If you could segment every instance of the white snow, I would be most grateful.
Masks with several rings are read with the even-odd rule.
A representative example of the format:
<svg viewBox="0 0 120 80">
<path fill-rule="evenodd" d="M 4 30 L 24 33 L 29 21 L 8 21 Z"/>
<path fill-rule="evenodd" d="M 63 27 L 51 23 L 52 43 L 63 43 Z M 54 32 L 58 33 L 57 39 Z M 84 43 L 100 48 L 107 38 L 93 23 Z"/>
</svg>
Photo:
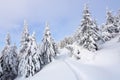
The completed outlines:
<svg viewBox="0 0 120 80">
<path fill-rule="evenodd" d="M 65 49 L 59 51 L 62 53 L 51 63 L 46 66 L 38 73 L 32 77 L 26 78 L 27 79 L 21 78 L 15 79 L 18 80 L 120 80 L 120 62 L 120 44 L 118 41 L 117 43 L 118 37 L 117 37 L 109 41 L 102 45 L 102 47 L 99 51 L 91 53 L 91 52 L 85 50 L 80 48 L 81 49 L 80 52 L 81 59 L 79 60 L 75 60 L 74 58 L 70 58 L 68 55 L 69 51 Z"/>
</svg>

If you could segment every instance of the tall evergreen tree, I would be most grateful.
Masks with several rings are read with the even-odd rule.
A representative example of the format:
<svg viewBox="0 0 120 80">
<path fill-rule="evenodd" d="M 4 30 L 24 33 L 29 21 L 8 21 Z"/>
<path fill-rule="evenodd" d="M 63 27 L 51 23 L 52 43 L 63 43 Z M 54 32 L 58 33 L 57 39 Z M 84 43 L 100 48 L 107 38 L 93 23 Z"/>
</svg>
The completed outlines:
<svg viewBox="0 0 120 80">
<path fill-rule="evenodd" d="M 28 51 L 28 56 L 27 54 L 28 58 L 28 61 L 27 66 L 28 64 L 27 69 L 28 72 L 27 73 L 27 76 L 31 76 L 30 75 L 32 76 L 36 73 L 41 69 L 41 59 L 39 51 L 38 53 L 38 48 L 35 37 L 35 33 L 33 33 L 31 37 L 30 35 L 30 39 Z"/>
<path fill-rule="evenodd" d="M 32 76 L 36 73 L 41 69 L 41 60 L 40 56 L 37 51 L 38 51 L 38 47 L 36 41 L 34 32 L 32 36 L 29 35 L 28 24 L 27 24 L 25 20 L 24 22 L 24 29 L 22 35 L 21 43 L 20 47 L 19 60 L 20 61 L 19 64 L 19 73 L 18 71 L 19 76 L 22 76 L 27 77 Z"/>
<path fill-rule="evenodd" d="M 70 37 L 66 37 L 58 43 L 58 46 L 61 48 L 63 48 L 74 43 L 75 41 L 73 37 L 74 36 L 68 36 Z"/>
<path fill-rule="evenodd" d="M 43 38 L 41 46 L 41 52 L 42 64 L 45 65 L 52 61 L 52 60 L 56 55 L 58 53 L 57 49 L 57 45 L 55 43 L 52 37 L 51 36 L 51 35 L 48 23 L 46 23 L 46 26 Z"/>
<path fill-rule="evenodd" d="M 102 34 L 104 41 L 107 41 L 114 37 L 115 37 L 115 35 L 119 33 L 118 25 L 117 24 L 114 16 L 113 16 L 111 11 L 107 11 L 106 22 L 103 26 L 102 24 Z"/>
<path fill-rule="evenodd" d="M 120 9 L 115 17 L 115 24 L 117 27 L 119 32 L 119 36 L 120 34 Z M 120 42 L 120 37 L 119 37 L 118 41 Z"/>
<path fill-rule="evenodd" d="M 8 35 L 7 33 L 6 41 L 6 45 L 3 50 L 2 53 L 1 61 L 1 65 L 3 73 L 2 78 L 1 76 L 1 80 L 11 80 L 15 79 L 16 76 L 17 78 L 18 68 L 18 61 L 17 52 L 17 48 L 14 44 L 14 46 L 11 46 L 10 37 L 9 33 Z"/>
<path fill-rule="evenodd" d="M 95 21 L 93 19 L 92 21 L 91 15 L 89 11 L 89 9 L 87 5 L 85 5 L 83 13 L 83 18 L 81 22 L 81 24 L 75 35 L 75 39 L 77 40 L 77 43 L 85 48 L 86 48 L 91 51 L 99 50 L 98 49 L 98 41 L 101 40 L 100 33 L 99 35 L 99 30 Z"/>
<path fill-rule="evenodd" d="M 119 33 L 120 31 L 120 9 L 115 17 L 115 24 L 118 28 Z"/>
<path fill-rule="evenodd" d="M 22 34 L 20 46 L 19 57 L 19 65 L 18 70 L 19 68 L 18 73 L 18 75 L 21 76 L 26 76 L 27 72 L 27 66 L 26 68 L 27 64 L 27 59 L 26 61 L 27 57 L 26 57 L 28 53 L 29 41 L 30 41 L 29 36 L 28 25 L 26 21 L 24 21 L 24 29 Z"/>
</svg>

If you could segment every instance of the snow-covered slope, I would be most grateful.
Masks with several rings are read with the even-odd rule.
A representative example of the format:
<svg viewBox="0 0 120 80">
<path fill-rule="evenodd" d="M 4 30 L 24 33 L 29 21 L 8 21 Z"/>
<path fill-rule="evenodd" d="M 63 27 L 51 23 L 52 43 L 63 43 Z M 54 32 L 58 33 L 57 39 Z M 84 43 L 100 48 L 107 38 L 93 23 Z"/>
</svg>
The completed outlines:
<svg viewBox="0 0 120 80">
<path fill-rule="evenodd" d="M 110 40 L 112 41 L 109 41 L 102 45 L 102 49 L 96 52 L 97 54 L 94 61 L 95 64 L 100 65 L 106 66 L 111 65 L 116 65 L 120 64 L 120 42 L 118 42 L 118 37 L 115 37 L 117 38 Z"/>
<path fill-rule="evenodd" d="M 102 45 L 102 48 L 98 51 L 93 53 L 89 52 L 86 53 L 83 51 L 85 50 L 80 50 L 81 52 L 81 56 L 84 56 L 86 55 L 87 58 L 83 57 L 84 58 L 87 60 L 82 59 L 80 60 L 75 60 L 74 58 L 70 58 L 68 55 L 69 51 L 68 51 L 65 49 L 61 50 L 61 54 L 51 63 L 49 64 L 45 67 L 38 73 L 32 77 L 26 78 L 28 79 L 21 78 L 15 79 L 18 80 L 120 80 L 120 62 L 120 44 L 118 41 L 117 43 L 118 37 L 117 37 L 109 41 Z M 86 54 L 93 54 L 93 56 L 89 55 Z"/>
</svg>

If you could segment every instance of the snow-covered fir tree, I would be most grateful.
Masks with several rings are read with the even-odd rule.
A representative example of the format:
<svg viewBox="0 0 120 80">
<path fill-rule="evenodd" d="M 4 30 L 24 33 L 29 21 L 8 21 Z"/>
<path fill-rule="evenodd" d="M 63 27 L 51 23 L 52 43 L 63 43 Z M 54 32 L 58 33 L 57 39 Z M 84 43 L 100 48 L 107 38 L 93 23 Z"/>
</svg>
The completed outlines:
<svg viewBox="0 0 120 80">
<path fill-rule="evenodd" d="M 26 77 L 31 76 L 32 76 L 39 71 L 40 71 L 41 67 L 41 61 L 40 54 L 37 52 L 38 48 L 35 37 L 35 33 L 33 33 L 32 36 L 29 37 L 30 39 L 29 43 L 27 44 L 29 44 L 27 53 L 25 61 L 26 60 L 27 61 L 26 68 L 27 74 L 26 72 Z"/>
<path fill-rule="evenodd" d="M 120 9 L 115 17 L 115 25 L 117 26 L 119 33 L 119 37 L 120 35 Z M 120 43 L 120 36 L 118 40 Z"/>
<path fill-rule="evenodd" d="M 0 77 L 2 77 L 3 73 L 1 66 L 2 58 L 0 55 Z"/>
<path fill-rule="evenodd" d="M 117 13 L 117 15 L 115 17 L 115 24 L 118 28 L 119 33 L 120 31 L 120 9 Z"/>
<path fill-rule="evenodd" d="M 112 14 L 112 12 L 107 10 L 106 22 L 103 26 L 102 24 L 102 34 L 104 41 L 107 41 L 114 37 L 119 33 L 119 29 L 117 23 L 118 25 L 117 18 L 115 20 L 115 18 Z"/>
<path fill-rule="evenodd" d="M 2 51 L 1 64 L 2 69 L 3 73 L 1 79 L 2 80 L 12 80 L 16 78 L 18 73 L 18 59 L 17 52 L 17 48 L 14 44 L 14 46 L 11 46 L 10 36 L 8 33 L 6 39 L 6 44 L 3 50 Z"/>
<path fill-rule="evenodd" d="M 58 45 L 59 45 L 60 48 L 63 48 L 67 46 L 68 45 L 69 45 L 73 44 L 74 40 L 75 39 L 71 36 L 67 37 L 64 38 L 64 39 L 60 41 Z"/>
<path fill-rule="evenodd" d="M 35 37 L 34 33 L 32 36 L 30 36 L 28 28 L 28 23 L 27 25 L 26 21 L 24 21 L 24 30 L 23 30 L 21 42 L 19 56 L 19 68 L 18 72 L 19 76 L 22 76 L 27 77 L 32 76 L 39 71 L 41 66 L 40 57 L 38 53 L 37 52 L 38 49 Z"/>
<path fill-rule="evenodd" d="M 41 67 L 41 60 L 40 53 L 38 51 L 38 47 L 36 42 L 35 33 L 34 31 L 31 37 L 30 35 L 29 51 L 32 53 L 28 55 L 30 56 L 29 59 L 29 64 L 28 62 L 29 66 L 29 70 L 27 71 L 30 71 L 32 75 L 33 75 L 39 71 L 40 71 Z M 31 67 L 31 65 L 32 65 L 32 66 Z"/>
<path fill-rule="evenodd" d="M 86 48 L 91 51 L 94 51 L 98 50 L 98 41 L 102 40 L 101 39 L 99 32 L 98 26 L 97 25 L 95 21 L 93 19 L 92 21 L 91 15 L 89 11 L 89 9 L 87 5 L 85 5 L 83 13 L 83 18 L 81 22 L 81 24 L 76 33 L 75 34 L 75 38 L 77 41 L 77 42 L 79 45 L 84 47 L 85 48 Z"/>
<path fill-rule="evenodd" d="M 20 45 L 19 58 L 19 62 L 18 71 L 18 75 L 21 76 L 25 76 L 27 71 L 26 72 L 26 67 L 27 63 L 26 56 L 28 52 L 29 42 L 30 41 L 29 38 L 28 25 L 25 20 L 24 23 L 24 30 L 23 31 L 21 40 Z"/>
<path fill-rule="evenodd" d="M 46 23 L 45 31 L 44 34 L 43 39 L 41 45 L 41 52 L 42 64 L 45 65 L 52 61 L 52 59 L 56 58 L 55 57 L 58 52 L 57 46 L 52 37 L 51 36 L 51 35 L 48 23 Z"/>
</svg>

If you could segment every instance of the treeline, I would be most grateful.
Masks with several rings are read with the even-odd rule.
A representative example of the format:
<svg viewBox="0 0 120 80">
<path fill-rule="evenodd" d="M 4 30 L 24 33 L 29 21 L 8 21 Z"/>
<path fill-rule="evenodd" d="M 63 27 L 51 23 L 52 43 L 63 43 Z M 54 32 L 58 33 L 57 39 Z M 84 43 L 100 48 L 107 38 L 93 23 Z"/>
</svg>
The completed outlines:
<svg viewBox="0 0 120 80">
<path fill-rule="evenodd" d="M 10 34 L 7 34 L 6 39 L 6 44 L 4 48 L 1 53 L 2 55 L 0 59 L 0 63 L 1 65 L 2 71 L 0 75 L 0 80 L 14 80 L 17 76 L 20 77 L 26 77 L 26 78 L 30 76 L 32 76 L 36 74 L 38 72 L 47 64 L 51 62 L 58 52 L 58 49 L 56 44 L 51 36 L 50 29 L 49 30 L 49 26 L 47 23 L 46 26 L 44 34 L 41 45 L 39 47 L 36 41 L 35 35 L 34 31 L 32 35 L 29 34 L 28 25 L 25 20 L 24 23 L 24 30 L 23 30 L 21 39 L 20 44 L 19 50 L 18 52 L 17 47 L 14 43 L 14 45 L 11 45 L 11 41 Z"/>
<path fill-rule="evenodd" d="M 79 46 L 83 46 L 81 47 L 85 48 L 90 51 L 94 51 L 99 50 L 99 48 L 100 44 L 101 44 L 112 39 L 113 38 L 119 35 L 120 31 L 120 11 L 117 11 L 119 12 L 115 15 L 112 14 L 112 11 L 108 10 L 106 12 L 106 22 L 104 23 L 100 26 L 98 26 L 97 21 L 94 19 L 92 19 L 90 11 L 88 6 L 86 5 L 85 4 L 83 12 L 83 16 L 80 24 L 79 27 L 73 35 L 66 37 L 62 40 L 60 41 L 58 45 L 59 45 L 60 48 L 63 48 L 68 46 L 69 45 L 75 44 Z M 119 42 L 120 40 L 120 39 L 118 40 Z"/>
</svg>

